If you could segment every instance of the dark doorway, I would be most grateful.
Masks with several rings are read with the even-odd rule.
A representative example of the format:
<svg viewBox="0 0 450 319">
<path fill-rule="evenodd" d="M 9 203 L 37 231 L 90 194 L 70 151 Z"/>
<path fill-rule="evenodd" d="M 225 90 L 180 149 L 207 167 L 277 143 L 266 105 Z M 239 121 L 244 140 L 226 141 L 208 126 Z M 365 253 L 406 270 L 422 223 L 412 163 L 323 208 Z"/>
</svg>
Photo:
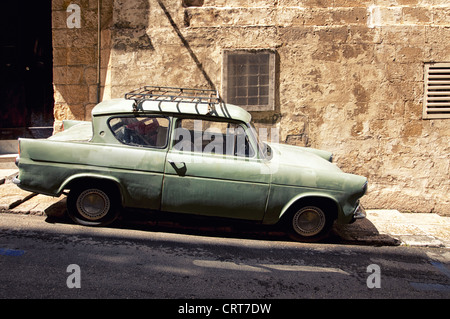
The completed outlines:
<svg viewBox="0 0 450 319">
<path fill-rule="evenodd" d="M 20 1 L 2 1 L 0 12 L 0 139 L 16 139 L 20 137 L 44 137 L 52 133 L 53 119 L 53 106 L 54 108 L 52 77 L 52 49 L 51 0 L 40 1 L 32 0 L 24 0 Z"/>
</svg>

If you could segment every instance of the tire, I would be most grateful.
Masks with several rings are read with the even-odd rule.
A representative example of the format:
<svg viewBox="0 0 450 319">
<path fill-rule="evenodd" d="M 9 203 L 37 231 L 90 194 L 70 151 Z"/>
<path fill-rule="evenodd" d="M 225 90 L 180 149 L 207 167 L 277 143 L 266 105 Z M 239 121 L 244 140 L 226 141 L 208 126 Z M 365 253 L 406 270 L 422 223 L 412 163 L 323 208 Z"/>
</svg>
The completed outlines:
<svg viewBox="0 0 450 319">
<path fill-rule="evenodd" d="M 296 208 L 289 214 L 288 221 L 288 233 L 290 238 L 297 241 L 310 242 L 316 242 L 322 240 L 327 237 L 332 227 L 334 220 L 333 215 L 327 214 L 325 212 L 322 208 L 315 206 L 303 206 L 305 207 Z"/>
<path fill-rule="evenodd" d="M 102 185 L 91 185 L 72 189 L 67 198 L 67 208 L 68 214 L 72 220 L 78 224 L 86 226 L 105 226 L 111 224 L 118 216 L 119 212 L 118 197 L 112 189 Z"/>
</svg>

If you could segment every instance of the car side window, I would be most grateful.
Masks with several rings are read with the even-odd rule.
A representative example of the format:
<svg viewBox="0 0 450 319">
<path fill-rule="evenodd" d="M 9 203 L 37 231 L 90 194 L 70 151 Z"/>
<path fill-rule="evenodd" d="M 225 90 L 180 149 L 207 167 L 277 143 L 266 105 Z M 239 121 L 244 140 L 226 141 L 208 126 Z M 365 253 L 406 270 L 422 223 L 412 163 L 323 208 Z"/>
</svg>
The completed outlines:
<svg viewBox="0 0 450 319">
<path fill-rule="evenodd" d="M 173 148 L 182 151 L 197 152 L 213 154 L 230 155 L 242 157 L 253 157 L 255 153 L 246 133 L 244 129 L 240 124 L 228 122 L 193 119 L 179 119 L 176 124 Z"/>
<path fill-rule="evenodd" d="M 168 138 L 169 119 L 165 117 L 151 116 L 142 116 L 140 117 L 130 116 L 124 117 L 114 117 L 109 120 L 109 125 L 113 134 L 117 140 L 124 144 L 134 146 L 157 148 L 165 148 L 167 144 Z"/>
</svg>

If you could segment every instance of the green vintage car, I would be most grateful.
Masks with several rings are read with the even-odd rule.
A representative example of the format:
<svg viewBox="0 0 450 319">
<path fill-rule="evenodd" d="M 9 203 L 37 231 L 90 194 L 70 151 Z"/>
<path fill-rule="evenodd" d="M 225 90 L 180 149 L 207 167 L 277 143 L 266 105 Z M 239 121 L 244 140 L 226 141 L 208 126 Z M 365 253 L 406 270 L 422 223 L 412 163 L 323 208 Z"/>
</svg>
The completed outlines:
<svg viewBox="0 0 450 319">
<path fill-rule="evenodd" d="M 64 130 L 47 139 L 19 139 L 20 154 L 16 161 L 20 172 L 14 181 L 21 189 L 57 197 L 69 190 L 67 201 L 68 214 L 78 224 L 93 226 L 104 226 L 114 221 L 123 207 L 239 219 L 268 224 L 280 223 L 295 240 L 310 241 L 321 239 L 328 233 L 334 222 L 349 223 L 366 215 L 359 200 L 367 191 L 367 178 L 342 172 L 332 161 L 332 153 L 316 149 L 262 142 L 251 122 L 251 115 L 240 107 L 224 103 L 214 91 L 146 86 L 126 94 L 124 98 L 101 102 L 92 110 L 92 121 L 63 121 Z"/>
</svg>

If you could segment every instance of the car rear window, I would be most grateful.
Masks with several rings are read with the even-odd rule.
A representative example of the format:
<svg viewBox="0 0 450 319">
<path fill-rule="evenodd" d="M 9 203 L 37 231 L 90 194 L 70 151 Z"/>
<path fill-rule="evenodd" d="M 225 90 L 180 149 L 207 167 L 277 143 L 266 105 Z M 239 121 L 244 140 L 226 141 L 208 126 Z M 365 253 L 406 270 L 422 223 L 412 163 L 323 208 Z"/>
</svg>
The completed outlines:
<svg viewBox="0 0 450 319">
<path fill-rule="evenodd" d="M 114 117 L 109 120 L 109 125 L 113 133 L 117 140 L 124 144 L 133 146 L 157 148 L 165 148 L 168 143 L 168 130 L 170 121 L 167 117 L 155 116 L 143 116 L 139 117 L 131 116 L 125 117 Z"/>
</svg>

